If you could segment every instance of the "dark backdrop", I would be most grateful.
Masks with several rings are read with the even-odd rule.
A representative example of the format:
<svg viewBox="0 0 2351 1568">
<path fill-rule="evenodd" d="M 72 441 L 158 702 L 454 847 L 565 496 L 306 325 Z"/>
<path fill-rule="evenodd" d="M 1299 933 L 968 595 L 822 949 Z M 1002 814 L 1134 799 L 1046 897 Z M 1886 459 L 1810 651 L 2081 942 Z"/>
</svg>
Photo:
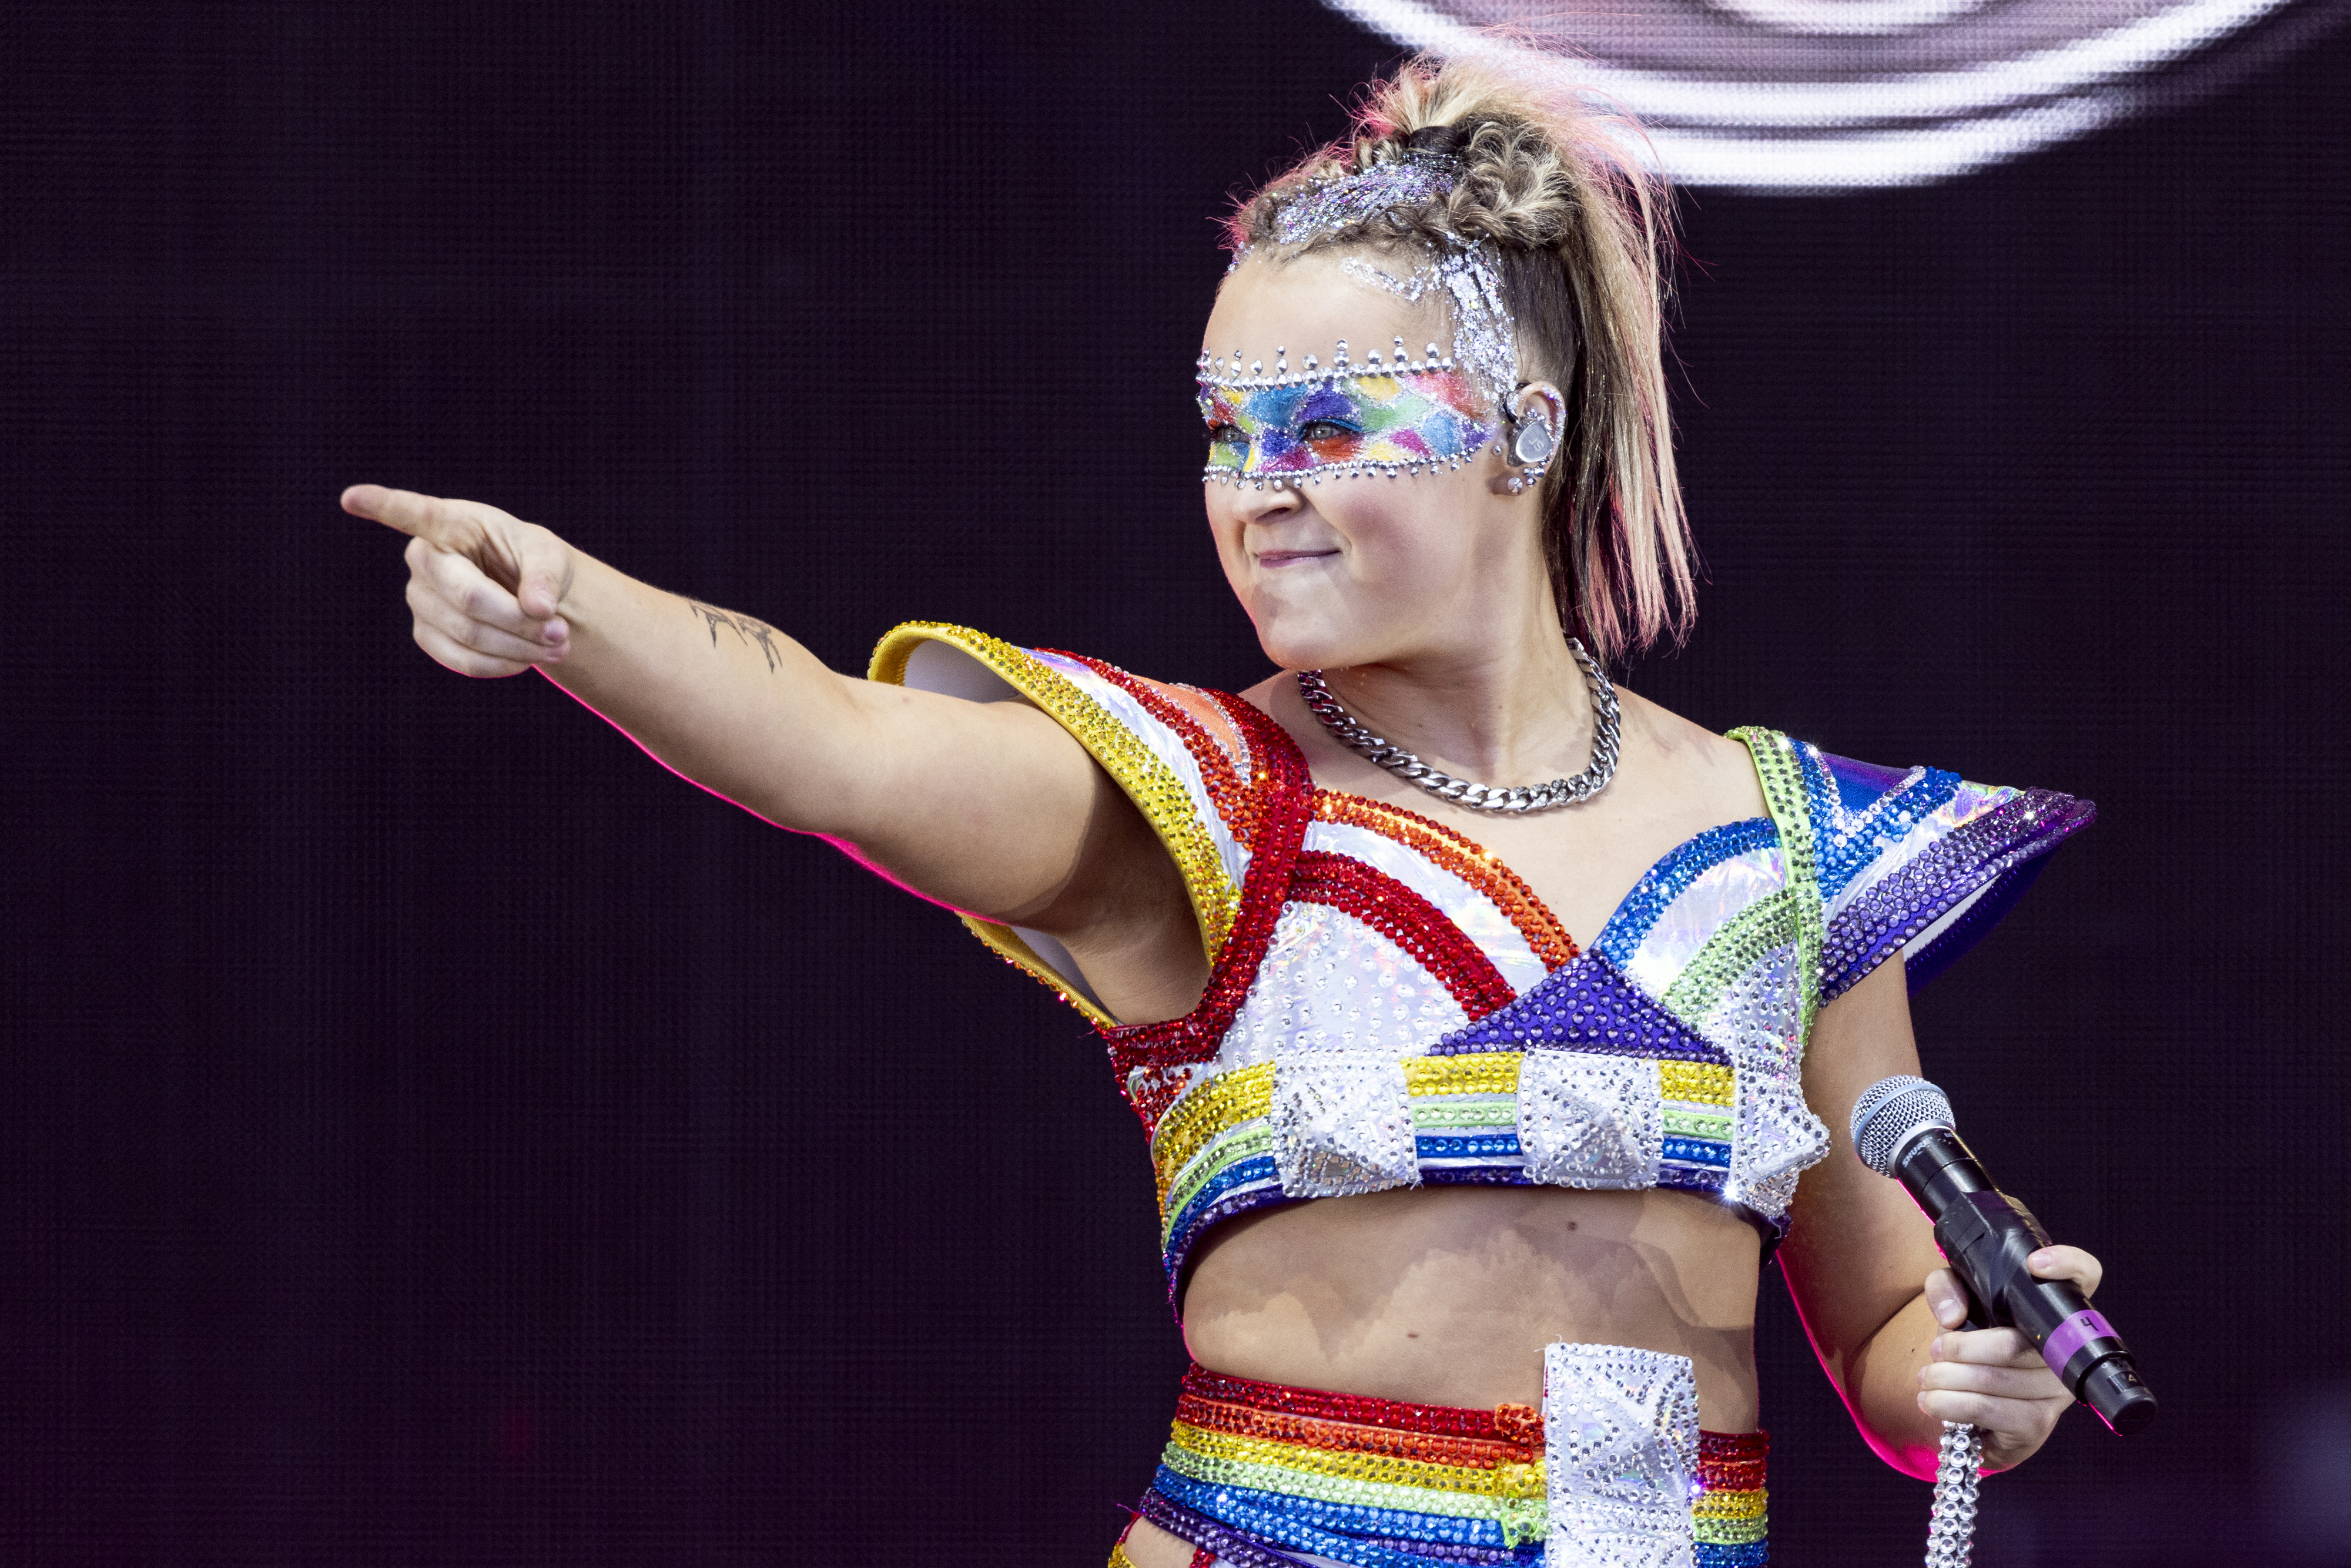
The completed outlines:
<svg viewBox="0 0 2351 1568">
<path fill-rule="evenodd" d="M 538 678 L 469 685 L 410 645 L 397 538 L 335 510 L 337 489 L 361 478 L 496 501 L 649 580 L 769 618 L 847 669 L 899 618 L 949 618 L 1167 677 L 1237 687 L 1264 672 L 1200 526 L 1188 382 L 1227 192 L 1343 126 L 1338 99 L 1394 51 L 1302 0 L 1198 0 L 1181 7 L 131 4 L 14 6 L 1 22 L 0 527 L 5 527 L 5 1056 L 0 1070 L 0 1562 L 47 1564 L 1098 1563 L 1151 1468 L 1183 1358 L 1158 1289 L 1143 1146 L 1091 1035 L 936 912 L 672 779 Z M 2338 37 L 2214 100 L 1941 187 L 1812 201 L 1701 193 L 1688 200 L 1679 423 L 1708 582 L 1695 641 L 1633 682 L 1713 727 L 1760 720 L 1856 756 L 2083 793 L 2103 811 L 2005 926 L 1918 1006 L 1925 1054 L 1995 1172 L 2111 1266 L 2107 1307 L 2167 1403 L 2158 1426 L 2126 1442 L 2078 1412 L 2030 1467 L 1987 1488 L 1987 1558 L 1997 1564 L 2339 1560 L 2351 1522 L 2351 1407 L 2343 1337 L 2340 717 L 2351 41 Z M 1915 1562 L 1928 1496 L 1868 1456 L 1811 1359 L 1773 1272 L 1760 1324 L 1779 1562 Z"/>
</svg>

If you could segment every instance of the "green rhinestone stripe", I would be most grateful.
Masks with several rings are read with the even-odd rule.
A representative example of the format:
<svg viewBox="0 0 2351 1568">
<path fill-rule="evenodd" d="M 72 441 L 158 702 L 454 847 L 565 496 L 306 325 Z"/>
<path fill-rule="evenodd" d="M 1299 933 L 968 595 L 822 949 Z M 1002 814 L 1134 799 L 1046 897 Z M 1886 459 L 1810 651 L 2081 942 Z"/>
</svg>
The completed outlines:
<svg viewBox="0 0 2351 1568">
<path fill-rule="evenodd" d="M 1818 881 L 1816 849 L 1802 760 L 1796 743 L 1784 734 L 1754 726 L 1729 731 L 1729 737 L 1747 746 L 1783 849 L 1788 891 L 1797 894 L 1796 939 L 1799 964 L 1800 1037 L 1806 1040 L 1820 1002 L 1825 915 Z"/>
<path fill-rule="evenodd" d="M 1784 888 L 1752 903 L 1720 925 L 1676 977 L 1660 1002 L 1668 1010 L 1695 1028 L 1711 1014 L 1730 987 L 1772 949 L 1801 939 L 1798 925 L 1804 900 L 1795 888 Z M 1813 947 L 1813 984 L 1806 994 L 1817 993 L 1818 947 Z"/>
<path fill-rule="evenodd" d="M 1067 676 L 1010 643 L 968 628 L 941 622 L 910 622 L 892 629 L 875 648 L 868 678 L 885 685 L 904 685 L 908 658 L 925 641 L 944 642 L 978 661 L 1064 727 L 1102 767 L 1141 809 L 1184 876 L 1207 954 L 1212 962 L 1219 956 L 1237 914 L 1239 893 L 1226 873 L 1217 844 L 1201 818 L 1208 803 L 1194 800 L 1181 779 L 1138 737 Z M 1059 988 L 1067 988 L 1008 928 L 966 916 L 966 923 L 995 947 Z"/>
<path fill-rule="evenodd" d="M 1486 1126 L 1516 1126 L 1518 1113 L 1516 1098 L 1489 1098 L 1477 1100 L 1452 1100 L 1428 1099 L 1414 1103 L 1413 1121 L 1417 1128 Z"/>
<path fill-rule="evenodd" d="M 1664 1131 L 1670 1134 L 1727 1142 L 1730 1138 L 1731 1118 L 1717 1113 L 1697 1113 L 1667 1108 L 1662 1113 Z"/>
<path fill-rule="evenodd" d="M 1760 1515 L 1752 1519 L 1737 1519 L 1698 1517 L 1693 1519 L 1694 1539 L 1698 1543 L 1737 1546 L 1767 1540 L 1767 1517 Z"/>
</svg>

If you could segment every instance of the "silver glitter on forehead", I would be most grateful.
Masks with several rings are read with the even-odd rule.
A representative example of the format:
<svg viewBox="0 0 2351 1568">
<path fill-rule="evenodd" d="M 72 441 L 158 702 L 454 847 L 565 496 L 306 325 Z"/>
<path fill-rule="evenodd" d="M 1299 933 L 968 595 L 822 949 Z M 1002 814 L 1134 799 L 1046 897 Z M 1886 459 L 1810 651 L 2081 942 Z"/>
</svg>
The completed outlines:
<svg viewBox="0 0 2351 1568">
<path fill-rule="evenodd" d="M 1507 403 L 1519 384 L 1519 359 L 1515 337 L 1499 284 L 1497 252 L 1490 241 L 1446 235 L 1426 248 L 1432 252 L 1401 277 L 1361 256 L 1347 256 L 1340 264 L 1345 276 L 1414 303 L 1440 287 L 1451 305 L 1456 326 L 1452 357 L 1480 382 L 1498 403 Z M 1460 164 L 1453 158 L 1426 154 L 1408 154 L 1350 174 L 1315 181 L 1277 212 L 1273 221 L 1273 242 L 1284 247 L 1304 246 L 1399 208 L 1420 209 L 1443 199 L 1458 183 Z"/>
<path fill-rule="evenodd" d="M 1436 268 L 1429 264 L 1416 265 L 1405 276 L 1398 277 L 1358 255 L 1349 255 L 1341 261 L 1341 270 L 1346 276 L 1364 285 L 1393 294 L 1409 303 L 1416 303 L 1440 284 Z"/>
</svg>

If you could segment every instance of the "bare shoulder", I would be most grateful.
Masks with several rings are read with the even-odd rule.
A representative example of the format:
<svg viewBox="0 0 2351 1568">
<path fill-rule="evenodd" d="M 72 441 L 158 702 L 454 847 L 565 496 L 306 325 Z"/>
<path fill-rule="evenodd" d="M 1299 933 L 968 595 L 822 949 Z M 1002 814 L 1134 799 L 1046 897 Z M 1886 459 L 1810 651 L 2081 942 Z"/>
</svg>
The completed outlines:
<svg viewBox="0 0 2351 1568">
<path fill-rule="evenodd" d="M 1704 802 L 1716 821 L 1727 821 L 1769 814 L 1750 756 L 1743 744 L 1712 731 L 1621 686 L 1616 688 L 1628 760 L 1637 751 L 1645 764 L 1640 770 L 1679 797 Z"/>
</svg>

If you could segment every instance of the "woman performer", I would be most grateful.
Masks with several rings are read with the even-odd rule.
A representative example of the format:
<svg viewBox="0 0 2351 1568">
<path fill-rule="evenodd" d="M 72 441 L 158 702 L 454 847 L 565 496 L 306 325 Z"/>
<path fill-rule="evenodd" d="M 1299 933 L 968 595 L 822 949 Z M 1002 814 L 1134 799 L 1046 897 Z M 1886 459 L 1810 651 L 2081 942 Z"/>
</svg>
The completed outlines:
<svg viewBox="0 0 2351 1568">
<path fill-rule="evenodd" d="M 939 904 L 1094 1020 L 1152 1143 L 1170 1292 L 1193 1356 L 1163 1465 L 1112 1562 L 1152 1568 L 1212 1563 L 1763 1563 L 1765 1471 L 1750 1333 L 1761 1260 L 1776 1248 L 1821 1360 L 1876 1451 L 1909 1474 L 1931 1475 L 1941 1421 L 1975 1422 L 1992 1470 L 2033 1453 L 2070 1401 L 2014 1331 L 1960 1332 L 1962 1299 L 1910 1199 L 1844 1148 L 1844 1113 L 1876 1079 L 1917 1067 L 1905 991 L 1970 945 L 2092 810 L 2072 798 L 1855 763 L 1761 728 L 1717 737 L 1610 683 L 1603 665 L 1687 625 L 1692 573 L 1667 430 L 1659 308 L 1660 194 L 1584 113 L 1483 65 L 1414 66 L 1368 91 L 1351 141 L 1319 152 L 1242 204 L 1196 373 L 1208 444 L 1207 513 L 1224 569 L 1279 673 L 1237 698 L 924 622 L 890 632 L 863 680 L 834 674 L 766 623 L 653 589 L 492 507 L 358 486 L 344 507 L 407 533 L 416 641 L 442 664 L 475 677 L 539 669 L 678 772 L 781 826 L 819 835 Z M 2094 1291 L 2101 1268 L 2079 1249 L 2049 1247 L 2032 1266 Z"/>
</svg>

